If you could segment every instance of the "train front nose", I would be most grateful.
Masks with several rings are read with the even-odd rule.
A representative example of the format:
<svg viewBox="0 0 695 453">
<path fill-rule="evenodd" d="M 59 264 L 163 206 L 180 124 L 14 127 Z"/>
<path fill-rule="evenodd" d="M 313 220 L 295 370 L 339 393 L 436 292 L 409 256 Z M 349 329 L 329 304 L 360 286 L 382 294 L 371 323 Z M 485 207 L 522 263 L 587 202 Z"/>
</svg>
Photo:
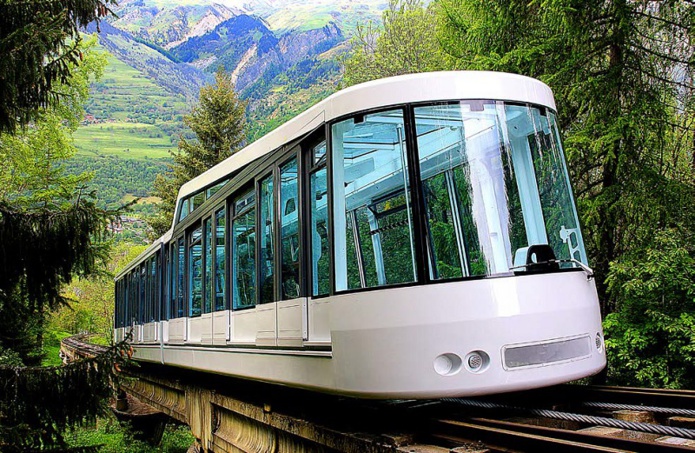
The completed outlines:
<svg viewBox="0 0 695 453">
<path fill-rule="evenodd" d="M 334 367 L 339 391 L 368 397 L 391 398 L 411 397 L 424 398 L 486 394 L 529 389 L 571 381 L 597 373 L 606 365 L 599 311 L 593 286 L 581 272 L 566 272 L 558 274 L 502 278 L 390 290 L 372 300 L 364 294 L 341 296 L 335 308 L 340 312 L 334 320 L 338 328 L 332 332 Z M 507 303 L 498 299 L 503 293 L 508 294 L 512 285 L 515 289 L 515 309 L 511 311 Z M 568 294 L 560 302 L 548 294 Z M 541 285 L 550 291 L 537 291 Z M 398 311 L 398 316 L 385 316 Z M 506 287 L 502 292 L 495 285 Z"/>
</svg>

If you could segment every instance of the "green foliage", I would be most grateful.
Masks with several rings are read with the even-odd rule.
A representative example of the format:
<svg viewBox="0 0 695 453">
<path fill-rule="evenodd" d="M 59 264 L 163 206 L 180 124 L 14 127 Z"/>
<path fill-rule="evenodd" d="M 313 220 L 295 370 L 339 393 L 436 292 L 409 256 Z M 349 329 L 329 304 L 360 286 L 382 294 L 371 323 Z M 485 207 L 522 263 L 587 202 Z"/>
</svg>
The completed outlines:
<svg viewBox="0 0 695 453">
<path fill-rule="evenodd" d="M 220 68 L 216 74 L 215 84 L 204 86 L 200 91 L 199 103 L 190 114 L 184 117 L 184 122 L 195 134 L 195 140 L 190 140 L 182 135 L 178 145 L 178 152 L 173 154 L 174 162 L 170 172 L 159 175 L 155 180 L 153 195 L 159 197 L 162 201 L 158 206 L 158 214 L 149 220 L 155 235 L 159 236 L 168 230 L 171 226 L 176 199 L 180 186 L 230 156 L 242 147 L 246 136 L 245 129 L 246 124 L 245 111 L 246 104 L 237 97 L 231 76 L 227 74 Z"/>
<path fill-rule="evenodd" d="M 348 86 L 384 77 L 436 70 L 444 68 L 443 55 L 432 28 L 436 20 L 433 6 L 425 8 L 420 0 L 390 0 L 388 8 L 382 15 L 383 30 L 371 22 L 364 26 L 358 26 L 352 41 L 353 50 L 344 61 L 345 69 L 343 84 Z"/>
<path fill-rule="evenodd" d="M 62 359 L 60 356 L 61 341 L 71 335 L 69 332 L 54 330 L 49 327 L 49 328 L 45 330 L 42 355 L 42 361 L 41 366 L 48 367 L 56 367 L 62 365 Z M 112 344 L 109 341 L 109 346 Z M 21 364 L 15 365 L 20 366 Z"/>
<path fill-rule="evenodd" d="M 96 428 L 78 428 L 72 431 L 66 439 L 71 448 L 81 448 L 100 444 L 99 453 L 185 453 L 195 440 L 187 426 L 168 425 L 165 429 L 161 442 L 156 447 L 135 438 L 127 425 L 121 425 L 112 415 L 103 417 L 97 420 Z"/>
<path fill-rule="evenodd" d="M 94 39 L 79 46 L 83 56 L 82 66 L 73 68 L 73 77 L 58 89 L 64 94 L 63 102 L 41 111 L 36 122 L 14 134 L 0 133 L 0 246 L 1 268 L 0 285 L 0 346 L 13 349 L 26 364 L 38 364 L 41 359 L 41 346 L 45 311 L 65 303 L 60 287 L 72 278 L 73 273 L 85 275 L 98 270 L 100 262 L 105 256 L 104 232 L 109 213 L 96 206 L 94 200 L 80 188 L 88 178 L 83 175 L 66 175 L 60 163 L 74 153 L 70 138 L 82 115 L 82 103 L 88 95 L 89 80 L 100 74 L 104 63 L 102 56 L 92 51 Z"/>
<path fill-rule="evenodd" d="M 102 57 L 91 51 L 89 43 L 64 46 L 43 42 L 51 51 L 38 55 L 17 53 L 24 70 L 44 78 L 39 80 L 29 78 L 32 90 L 50 90 L 54 94 L 36 93 L 33 105 L 12 113 L 20 123 L 32 117 L 33 122 L 13 131 L 14 123 L 0 125 L 6 132 L 0 133 L 0 317 L 0 382 L 0 451 L 33 451 L 65 447 L 61 433 L 68 427 L 77 425 L 103 412 L 115 376 L 111 365 L 118 360 L 123 345 L 118 345 L 97 358 L 59 367 L 25 367 L 21 365 L 38 364 L 43 354 L 46 313 L 67 303 L 62 288 L 76 276 L 86 276 L 99 272 L 108 250 L 106 226 L 113 213 L 98 207 L 92 195 L 85 193 L 82 186 L 87 180 L 86 176 L 66 174 L 60 163 L 74 154 L 71 137 L 83 114 L 82 105 L 88 94 L 89 80 L 100 73 L 104 62 Z M 94 16 L 95 12 L 85 13 L 79 9 L 101 5 L 101 17 L 106 13 L 101 4 L 79 3 L 71 16 L 61 3 L 40 4 L 44 9 L 38 16 L 56 14 L 54 25 L 59 26 L 67 15 L 71 24 Z M 50 61 L 58 51 L 63 52 L 64 61 L 57 63 Z M 55 352 L 57 339 L 49 335 L 48 348 Z M 38 3 L 23 3 L 27 9 L 39 7 Z M 71 55 L 80 53 L 81 65 Z M 0 79 L 4 89 L 9 79 Z M 39 40 L 43 32 L 35 30 Z M 38 67 L 45 63 L 49 69 Z M 7 19 L 3 13 L 0 22 Z"/>
<path fill-rule="evenodd" d="M 663 226 L 684 221 L 683 216 L 692 211 L 693 199 L 681 198 L 676 209 L 661 209 L 673 204 L 669 190 L 659 190 L 647 195 L 645 188 L 685 185 L 679 192 L 692 191 L 692 168 L 688 179 L 672 170 L 682 168 L 692 146 L 686 131 L 692 131 L 693 105 L 688 100 L 692 95 L 693 47 L 687 37 L 695 19 L 692 4 L 665 2 L 655 7 L 649 4 L 618 1 L 591 3 L 574 6 L 560 0 L 539 3 L 518 1 L 443 0 L 439 5 L 440 40 L 456 68 L 504 70 L 537 77 L 551 85 L 557 98 L 572 178 L 577 189 L 580 211 L 586 228 L 585 237 L 593 264 L 597 271 L 599 292 L 608 313 L 616 304 L 615 296 L 607 292 L 603 279 L 608 274 L 610 262 L 649 239 L 651 235 L 642 225 Z"/>
<path fill-rule="evenodd" d="M 117 378 L 114 364 L 122 364 L 125 353 L 125 344 L 118 344 L 96 358 L 79 361 L 61 367 L 43 367 L 27 368 L 12 366 L 0 366 L 0 382 L 4 382 L 0 389 L 0 449 L 4 452 L 32 451 L 50 447 L 66 447 L 62 433 L 67 427 L 74 427 L 105 413 L 107 409 L 106 400 L 112 395 L 112 386 Z"/>
<path fill-rule="evenodd" d="M 108 5 L 114 4 L 114 0 L 81 0 L 73 2 L 43 2 L 7 0 L 0 4 L 0 87 L 0 132 L 13 132 L 18 126 L 22 126 L 38 117 L 41 109 L 65 100 L 65 95 L 60 89 L 72 76 L 73 71 L 83 58 L 79 28 L 93 21 L 98 21 L 110 13 Z"/>
<path fill-rule="evenodd" d="M 15 351 L 11 349 L 4 349 L 0 347 L 0 366 L 5 366 L 18 367 L 23 365 L 22 359 L 20 355 Z"/>
<path fill-rule="evenodd" d="M 673 388 L 695 388 L 695 248 L 692 236 L 684 236 L 682 231 L 670 229 L 656 233 L 650 246 L 645 249 L 627 254 L 612 264 L 608 280 L 609 290 L 618 297 L 619 303 L 617 311 L 608 315 L 605 320 L 606 346 L 611 365 L 609 372 L 613 382 L 618 384 Z"/>
<path fill-rule="evenodd" d="M 100 269 L 100 264 L 106 257 L 106 249 L 103 238 L 108 217 L 108 213 L 97 207 L 93 201 L 77 198 L 72 204 L 60 206 L 47 204 L 35 209 L 19 209 L 0 200 L 0 282 L 0 345 L 14 347 L 28 359 L 30 345 L 24 346 L 27 334 L 41 327 L 45 309 L 53 309 L 67 302 L 61 291 L 63 286 L 71 281 L 74 275 L 89 275 Z M 26 320 L 19 324 L 18 319 Z"/>
<path fill-rule="evenodd" d="M 146 197 L 151 193 L 153 182 L 158 174 L 166 170 L 168 160 L 143 159 L 145 160 L 123 158 L 115 156 L 107 156 L 91 157 L 78 155 L 65 162 L 64 167 L 67 173 L 75 175 L 86 174 L 93 175 L 92 179 L 85 183 L 88 191 L 97 191 L 100 206 L 114 209 L 124 204 L 124 198 L 129 195 L 137 197 Z M 140 211 L 144 208 L 136 206 L 130 208 L 135 211 Z"/>
<path fill-rule="evenodd" d="M 49 322 L 49 326 L 52 331 L 67 332 L 71 335 L 86 332 L 97 335 L 89 340 L 103 344 L 111 344 L 114 322 L 114 290 L 113 277 L 147 247 L 143 245 L 137 245 L 121 242 L 113 247 L 110 254 L 105 274 L 84 278 L 76 279 L 65 288 L 64 294 L 70 301 L 69 305 L 60 307 L 52 313 Z"/>
</svg>

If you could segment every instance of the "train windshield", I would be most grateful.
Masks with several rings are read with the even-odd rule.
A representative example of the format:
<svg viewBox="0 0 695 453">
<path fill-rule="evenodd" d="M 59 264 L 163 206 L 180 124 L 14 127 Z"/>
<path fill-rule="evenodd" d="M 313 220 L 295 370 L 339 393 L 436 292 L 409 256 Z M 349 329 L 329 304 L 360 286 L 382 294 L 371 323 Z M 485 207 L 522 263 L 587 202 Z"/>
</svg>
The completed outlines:
<svg viewBox="0 0 695 453">
<path fill-rule="evenodd" d="M 497 101 L 465 101 L 455 104 L 442 104 L 414 108 L 420 169 L 425 203 L 430 274 L 433 280 L 507 273 L 525 263 L 530 246 L 537 245 L 553 251 L 556 259 L 566 261 L 560 267 L 573 267 L 572 259 L 587 264 L 586 255 L 558 132 L 555 113 L 544 107 L 514 104 Z"/>
</svg>

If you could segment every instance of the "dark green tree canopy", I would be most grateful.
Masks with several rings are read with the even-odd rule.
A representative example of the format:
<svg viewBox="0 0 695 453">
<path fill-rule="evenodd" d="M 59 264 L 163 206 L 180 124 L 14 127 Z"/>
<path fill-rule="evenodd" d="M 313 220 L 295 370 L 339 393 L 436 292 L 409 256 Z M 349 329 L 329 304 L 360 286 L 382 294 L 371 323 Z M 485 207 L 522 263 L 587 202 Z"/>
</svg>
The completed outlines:
<svg viewBox="0 0 695 453">
<path fill-rule="evenodd" d="M 198 175 L 230 156 L 240 148 L 245 139 L 245 128 L 246 124 L 245 113 L 246 104 L 237 97 L 231 77 L 220 69 L 216 74 L 215 85 L 207 85 L 201 88 L 199 98 L 199 104 L 193 108 L 192 112 L 184 117 L 184 123 L 195 133 L 195 140 L 191 141 L 182 136 L 179 145 L 179 151 L 174 157 L 175 163 L 182 168 L 186 176 L 190 179 Z"/>
<path fill-rule="evenodd" d="M 78 34 L 78 27 L 108 14 L 106 3 L 94 1 L 38 1 L 0 0 L 0 382 L 0 451 L 33 451 L 65 447 L 62 434 L 64 430 L 98 414 L 105 409 L 105 399 L 111 394 L 114 354 L 120 345 L 107 354 L 93 360 L 58 368 L 27 368 L 22 365 L 40 364 L 45 320 L 50 310 L 67 302 L 60 290 L 76 275 L 84 276 L 100 271 L 102 262 L 107 256 L 106 225 L 112 213 L 99 208 L 92 194 L 85 194 L 81 188 L 86 177 L 64 175 L 61 163 L 75 152 L 70 135 L 81 121 L 91 79 L 101 73 L 105 59 L 90 52 Z"/>
<path fill-rule="evenodd" d="M 635 246 L 651 239 L 650 229 L 692 223 L 692 210 L 688 209 L 695 185 L 683 170 L 692 160 L 692 139 L 695 108 L 693 102 L 695 70 L 695 45 L 693 41 L 695 6 L 691 2 L 671 1 L 653 3 L 618 0 L 587 2 L 555 0 L 540 3 L 523 1 L 441 0 L 440 5 L 440 41 L 456 68 L 497 70 L 519 73 L 541 79 L 550 85 L 556 95 L 572 175 L 587 231 L 592 260 L 600 276 L 599 289 L 606 313 L 615 308 L 603 279 L 609 272 L 610 263 Z"/>
<path fill-rule="evenodd" d="M 66 428 L 79 425 L 86 420 L 94 420 L 108 412 L 108 399 L 113 393 L 113 387 L 119 380 L 118 369 L 126 364 L 128 351 L 125 344 L 118 344 L 96 357 L 75 362 L 59 367 L 37 367 L 27 368 L 11 366 L 0 366 L 0 447 L 0 451 L 8 453 L 46 451 L 75 451 L 69 450 L 63 437 L 63 432 Z M 98 451 L 97 447 L 78 450 L 81 451 Z"/>
<path fill-rule="evenodd" d="M 116 4 L 114 0 L 0 0 L 0 132 L 11 131 L 35 119 L 40 109 L 62 97 L 57 84 L 65 84 L 70 77 L 72 69 L 81 59 L 79 28 L 104 17 L 111 12 L 108 5 Z"/>
<path fill-rule="evenodd" d="M 158 175 L 154 184 L 154 195 L 162 199 L 157 208 L 158 213 L 147 221 L 158 237 L 171 227 L 177 194 L 181 185 L 229 157 L 243 146 L 246 136 L 246 103 L 238 98 L 230 75 L 220 69 L 216 74 L 215 85 L 205 85 L 200 91 L 199 103 L 190 114 L 184 117 L 184 122 L 196 136 L 193 140 L 182 136 L 178 144 L 178 152 L 173 153 L 174 163 L 167 173 Z"/>
</svg>

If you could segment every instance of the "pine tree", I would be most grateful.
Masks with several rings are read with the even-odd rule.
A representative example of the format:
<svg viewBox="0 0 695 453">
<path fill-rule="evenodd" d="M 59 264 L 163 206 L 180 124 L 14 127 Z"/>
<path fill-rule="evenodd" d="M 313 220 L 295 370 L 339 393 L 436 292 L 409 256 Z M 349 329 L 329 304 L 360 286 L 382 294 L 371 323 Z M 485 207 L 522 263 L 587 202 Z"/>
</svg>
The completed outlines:
<svg viewBox="0 0 695 453">
<path fill-rule="evenodd" d="M 79 67 L 71 66 L 72 75 L 67 83 L 55 85 L 63 95 L 63 102 L 38 111 L 34 122 L 12 133 L 0 133 L 0 258 L 0 348 L 13 349 L 27 366 L 40 362 L 41 339 L 46 312 L 66 304 L 61 288 L 76 274 L 87 275 L 98 270 L 100 261 L 106 257 L 107 249 L 104 234 L 110 214 L 97 206 L 94 198 L 83 189 L 90 175 L 66 175 L 62 163 L 73 156 L 77 150 L 72 143 L 72 135 L 84 114 L 83 104 L 88 98 L 90 81 L 101 74 L 106 63 L 105 56 L 93 51 L 97 38 L 91 38 L 78 46 L 84 57 Z"/>
<path fill-rule="evenodd" d="M 241 148 L 245 140 L 246 119 L 245 114 L 246 104 L 237 97 L 231 77 L 220 68 L 216 74 L 214 85 L 207 85 L 200 89 L 199 104 L 184 118 L 184 122 L 195 135 L 195 139 L 191 140 L 182 135 L 178 145 L 178 152 L 173 153 L 174 163 L 166 174 L 156 176 L 153 194 L 162 200 L 157 209 L 157 215 L 147 220 L 157 237 L 167 231 L 171 226 L 178 190 L 180 186 L 230 156 Z"/>
</svg>

